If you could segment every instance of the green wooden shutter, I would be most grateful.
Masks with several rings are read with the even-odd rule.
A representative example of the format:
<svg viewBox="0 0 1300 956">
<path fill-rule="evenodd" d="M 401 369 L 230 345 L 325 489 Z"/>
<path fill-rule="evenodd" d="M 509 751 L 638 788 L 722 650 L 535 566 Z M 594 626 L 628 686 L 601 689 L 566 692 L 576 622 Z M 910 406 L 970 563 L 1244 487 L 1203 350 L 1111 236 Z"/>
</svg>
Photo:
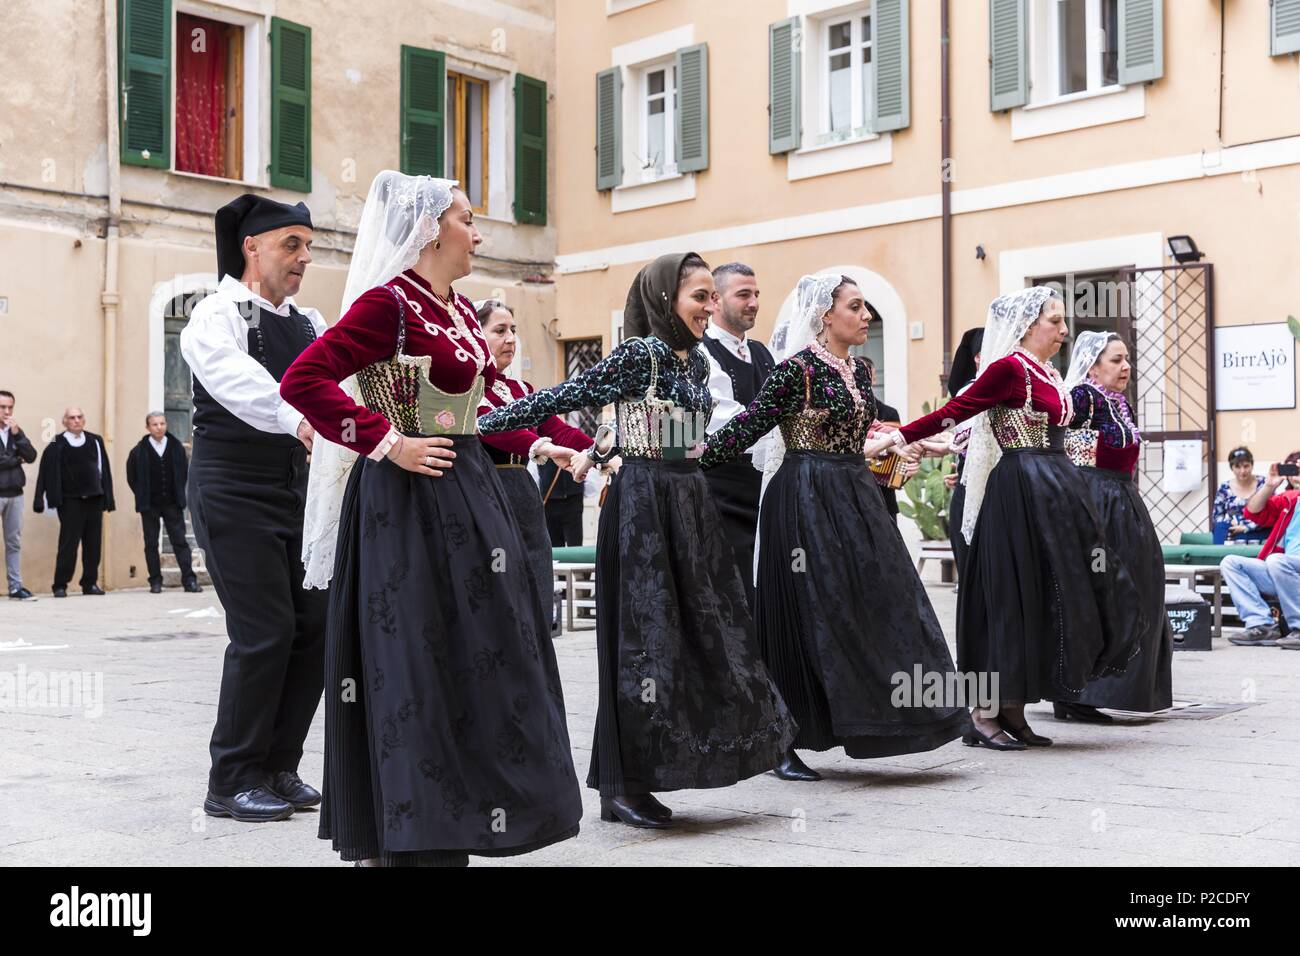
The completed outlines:
<svg viewBox="0 0 1300 956">
<path fill-rule="evenodd" d="M 547 87 L 545 82 L 520 74 L 515 75 L 515 189 L 514 216 L 517 223 L 545 225 L 547 220 Z"/>
<path fill-rule="evenodd" d="M 598 190 L 609 190 L 621 185 L 623 176 L 622 137 L 622 97 L 623 93 L 621 67 L 614 67 L 597 73 L 596 80 L 596 185 Z"/>
<path fill-rule="evenodd" d="M 989 18 L 990 110 L 1001 111 L 1024 105 L 1028 101 L 1027 12 L 1027 0 L 989 0 Z"/>
<path fill-rule="evenodd" d="M 1275 56 L 1293 53 L 1300 51 L 1300 0 L 1270 0 L 1270 55 Z"/>
<path fill-rule="evenodd" d="M 676 135 L 676 163 L 679 174 L 707 169 L 709 164 L 708 83 L 708 70 L 707 43 L 679 49 L 676 53 L 677 107 L 675 119 Z"/>
<path fill-rule="evenodd" d="M 171 165 L 170 120 L 171 116 L 172 10 L 170 0 L 118 0 L 120 159 L 122 163 L 168 169 Z"/>
<path fill-rule="evenodd" d="M 401 48 L 401 131 L 400 169 L 404 174 L 444 177 L 445 131 L 445 88 L 446 84 L 445 55 L 441 52 L 405 46 Z"/>
<path fill-rule="evenodd" d="M 271 186 L 310 193 L 312 187 L 311 146 L 311 29 L 273 16 L 271 24 Z"/>
<path fill-rule="evenodd" d="M 1119 0 L 1118 9 L 1119 36 L 1118 41 L 1118 79 L 1121 85 L 1153 81 L 1163 75 L 1163 0 Z"/>
<path fill-rule="evenodd" d="M 799 149 L 801 132 L 802 29 L 799 16 L 769 24 L 769 154 L 776 155 Z"/>
<path fill-rule="evenodd" d="M 909 0 L 873 0 L 872 23 L 874 32 L 872 63 L 874 101 L 871 105 L 871 128 L 874 133 L 902 129 L 910 126 L 909 51 Z"/>
</svg>

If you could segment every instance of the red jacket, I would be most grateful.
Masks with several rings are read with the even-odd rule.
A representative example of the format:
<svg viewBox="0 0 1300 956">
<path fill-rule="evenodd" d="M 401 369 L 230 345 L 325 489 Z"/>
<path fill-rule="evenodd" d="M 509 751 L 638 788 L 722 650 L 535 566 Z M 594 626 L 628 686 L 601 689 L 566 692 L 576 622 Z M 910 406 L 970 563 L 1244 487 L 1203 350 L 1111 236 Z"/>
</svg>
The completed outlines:
<svg viewBox="0 0 1300 956">
<path fill-rule="evenodd" d="M 1287 527 L 1295 512 L 1297 499 L 1300 499 L 1300 490 L 1287 490 L 1273 495 L 1266 503 L 1262 511 L 1254 512 L 1247 508 L 1244 513 L 1246 517 L 1264 527 L 1272 525 L 1271 533 L 1258 556 L 1261 560 L 1274 553 L 1283 552 L 1283 542 Z"/>
</svg>

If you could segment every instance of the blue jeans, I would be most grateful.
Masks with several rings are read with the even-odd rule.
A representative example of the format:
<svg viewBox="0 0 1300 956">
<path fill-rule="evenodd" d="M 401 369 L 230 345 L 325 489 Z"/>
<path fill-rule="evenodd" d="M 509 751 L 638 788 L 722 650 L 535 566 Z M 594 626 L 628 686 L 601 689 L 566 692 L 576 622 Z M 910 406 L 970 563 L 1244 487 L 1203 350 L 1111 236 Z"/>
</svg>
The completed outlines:
<svg viewBox="0 0 1300 956">
<path fill-rule="evenodd" d="M 1219 566 L 1231 594 L 1233 603 L 1246 627 L 1271 624 L 1272 619 L 1266 597 L 1276 598 L 1290 629 L 1300 629 L 1300 557 L 1276 553 L 1263 560 L 1232 555 L 1224 558 Z"/>
</svg>

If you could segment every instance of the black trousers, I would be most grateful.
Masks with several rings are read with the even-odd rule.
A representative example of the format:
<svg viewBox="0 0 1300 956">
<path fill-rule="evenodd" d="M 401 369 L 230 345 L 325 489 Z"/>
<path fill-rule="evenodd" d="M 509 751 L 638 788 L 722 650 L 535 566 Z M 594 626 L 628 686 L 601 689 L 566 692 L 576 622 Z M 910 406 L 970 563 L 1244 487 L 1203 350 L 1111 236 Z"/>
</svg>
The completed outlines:
<svg viewBox="0 0 1300 956">
<path fill-rule="evenodd" d="M 86 498 L 65 498 L 58 510 L 59 532 L 53 589 L 66 588 L 74 573 L 79 545 L 81 549 L 83 571 L 80 583 L 83 589 L 96 585 L 101 557 L 104 499 L 102 495 Z"/>
<path fill-rule="evenodd" d="M 706 470 L 704 474 L 722 517 L 724 530 L 734 552 L 751 612 L 756 611 L 753 559 L 763 475 L 754 468 L 749 455 L 744 455 L 734 461 Z"/>
<path fill-rule="evenodd" d="M 584 499 L 582 495 L 575 495 L 564 498 L 552 498 L 545 504 L 546 523 L 553 547 L 579 546 L 583 545 L 583 525 Z"/>
<path fill-rule="evenodd" d="M 195 534 L 226 616 L 229 643 L 225 654 L 217 717 L 210 744 L 211 764 L 209 787 L 215 795 L 230 795 L 258 786 L 265 774 L 298 768 L 305 738 L 322 695 L 327 592 L 303 590 L 302 539 L 307 474 L 305 450 L 211 441 L 195 438 L 188 488 L 188 502 Z"/>
<path fill-rule="evenodd" d="M 144 541 L 145 557 L 149 583 L 163 583 L 159 550 L 160 524 L 164 526 L 181 570 L 182 584 L 188 584 L 197 580 L 192 567 L 192 553 L 187 541 L 183 507 L 171 503 L 141 513 Z"/>
</svg>

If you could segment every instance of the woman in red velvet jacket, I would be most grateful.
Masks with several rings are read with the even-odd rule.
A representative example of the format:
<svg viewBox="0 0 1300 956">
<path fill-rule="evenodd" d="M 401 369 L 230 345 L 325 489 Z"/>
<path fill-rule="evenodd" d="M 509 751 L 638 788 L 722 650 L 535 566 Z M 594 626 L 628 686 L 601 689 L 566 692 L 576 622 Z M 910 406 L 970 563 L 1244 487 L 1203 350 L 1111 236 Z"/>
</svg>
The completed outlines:
<svg viewBox="0 0 1300 956">
<path fill-rule="evenodd" d="M 1078 423 L 1069 390 L 1049 360 L 1058 352 L 1068 332 L 1063 301 L 1048 287 L 1035 287 L 994 300 L 988 312 L 980 373 L 969 388 L 936 411 L 903 427 L 898 434 L 866 443 L 865 453 L 872 458 L 894 445 L 919 441 L 975 417 L 963 478 L 967 491 L 962 530 L 970 543 L 966 577 L 959 591 L 957 622 L 958 670 L 982 675 L 994 701 L 982 701 L 972 712 L 972 732 L 962 741 L 999 750 L 1018 750 L 1052 743 L 1028 727 L 1023 707 L 1038 700 L 1077 700 L 1091 679 L 1123 671 L 1136 650 L 1139 621 L 1117 609 L 1138 605 L 1139 595 L 1131 576 L 1105 540 L 1102 522 L 1064 448 L 1065 428 Z"/>
<path fill-rule="evenodd" d="M 481 242 L 466 195 L 448 181 L 384 172 L 376 179 L 361 218 L 348 291 L 376 283 L 357 296 L 340 320 L 299 356 L 281 381 L 282 396 L 305 416 L 322 437 L 357 452 L 342 501 L 330 594 L 326 670 L 325 788 L 320 832 L 345 859 L 389 865 L 465 865 L 469 855 L 503 856 L 529 852 L 576 835 L 582 810 L 567 731 L 561 684 L 545 615 L 520 533 L 496 470 L 477 434 L 478 404 L 499 377 L 470 301 L 453 290 L 452 283 L 470 273 L 472 251 Z M 496 435 L 496 446 L 525 456 L 536 443 L 535 434 Z"/>
</svg>

